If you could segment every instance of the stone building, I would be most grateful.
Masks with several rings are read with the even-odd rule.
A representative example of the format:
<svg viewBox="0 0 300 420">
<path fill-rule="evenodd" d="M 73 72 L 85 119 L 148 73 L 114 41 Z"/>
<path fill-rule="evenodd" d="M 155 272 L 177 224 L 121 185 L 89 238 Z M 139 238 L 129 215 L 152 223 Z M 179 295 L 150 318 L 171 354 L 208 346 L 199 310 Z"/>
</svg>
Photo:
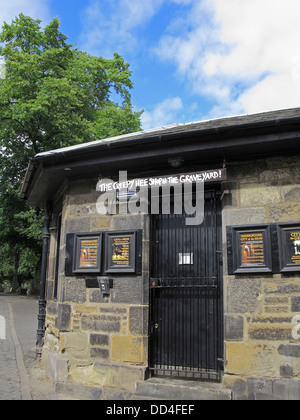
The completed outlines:
<svg viewBox="0 0 300 420">
<path fill-rule="evenodd" d="M 20 196 L 33 206 L 45 210 L 44 255 L 44 281 L 40 303 L 39 334 L 44 336 L 42 359 L 49 375 L 59 389 L 80 389 L 92 398 L 106 398 L 108 390 L 130 397 L 155 377 L 162 377 L 165 384 L 174 377 L 186 380 L 213 382 L 211 394 L 235 398 L 300 398 L 300 108 L 280 111 L 165 127 L 93 142 L 39 154 L 30 162 Z M 43 313 L 45 290 L 46 318 Z"/>
</svg>

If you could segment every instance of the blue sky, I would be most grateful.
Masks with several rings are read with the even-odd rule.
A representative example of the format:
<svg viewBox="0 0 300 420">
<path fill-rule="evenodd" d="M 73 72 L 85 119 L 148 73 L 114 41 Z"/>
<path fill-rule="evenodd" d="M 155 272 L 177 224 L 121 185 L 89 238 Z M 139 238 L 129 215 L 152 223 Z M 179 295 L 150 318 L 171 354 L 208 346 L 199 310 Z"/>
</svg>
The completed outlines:
<svg viewBox="0 0 300 420">
<path fill-rule="evenodd" d="M 61 31 L 69 37 L 69 41 L 81 50 L 108 58 L 116 51 L 130 63 L 134 85 L 132 93 L 132 102 L 136 110 L 144 109 L 142 123 L 144 130 L 175 123 L 182 123 L 226 116 L 266 111 L 300 106 L 300 0 L 294 0 L 85 0 L 0 0 L 0 23 L 11 20 L 21 12 L 34 18 L 40 18 L 45 25 L 54 17 L 61 19 Z"/>
</svg>

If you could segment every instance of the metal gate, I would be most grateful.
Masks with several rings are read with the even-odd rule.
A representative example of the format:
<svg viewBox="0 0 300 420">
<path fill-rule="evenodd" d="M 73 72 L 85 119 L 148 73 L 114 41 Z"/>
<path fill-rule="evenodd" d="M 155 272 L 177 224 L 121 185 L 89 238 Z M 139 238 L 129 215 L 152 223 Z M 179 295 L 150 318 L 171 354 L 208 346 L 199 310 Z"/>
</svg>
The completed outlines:
<svg viewBox="0 0 300 420">
<path fill-rule="evenodd" d="M 185 215 L 152 215 L 152 270 L 150 282 L 151 300 L 150 323 L 151 328 L 150 347 L 150 365 L 153 375 L 169 375 L 190 378 L 219 381 L 223 367 L 223 320 L 222 293 L 221 216 L 219 195 L 214 191 L 205 191 L 205 211 L 204 222 L 198 226 L 185 226 Z"/>
</svg>

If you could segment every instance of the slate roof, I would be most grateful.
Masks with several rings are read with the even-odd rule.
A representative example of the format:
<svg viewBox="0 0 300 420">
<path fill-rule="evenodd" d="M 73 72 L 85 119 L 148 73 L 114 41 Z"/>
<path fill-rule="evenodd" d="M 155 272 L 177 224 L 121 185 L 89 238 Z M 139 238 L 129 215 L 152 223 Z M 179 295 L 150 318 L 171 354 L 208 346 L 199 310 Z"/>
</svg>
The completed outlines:
<svg viewBox="0 0 300 420">
<path fill-rule="evenodd" d="M 165 173 L 173 173 L 169 163 L 170 158 L 183 158 L 184 164 L 183 170 L 189 170 L 190 167 L 208 169 L 214 166 L 221 167 L 225 161 L 257 159 L 268 156 L 300 154 L 300 108 L 295 108 L 256 114 L 236 116 L 182 124 L 176 124 L 81 144 L 38 154 L 30 161 L 21 191 L 20 197 L 28 201 L 32 206 L 44 207 L 47 200 L 52 198 L 67 180 L 78 178 L 108 176 L 121 170 L 127 170 L 133 174 L 145 172 L 161 175 Z"/>
<path fill-rule="evenodd" d="M 280 110 L 276 111 L 260 113 L 248 115 L 242 115 L 215 119 L 181 124 L 179 123 L 161 127 L 118 136 L 99 140 L 59 149 L 54 150 L 38 154 L 35 158 L 45 158 L 55 154 L 67 154 L 74 151 L 82 151 L 85 149 L 100 147 L 104 145 L 125 142 L 123 141 L 138 140 L 143 140 L 159 136 L 192 134 L 194 132 L 200 135 L 206 131 L 218 131 L 227 130 L 231 128 L 236 128 L 244 126 L 258 125 L 265 126 L 267 125 L 278 126 L 283 123 L 291 122 L 295 120 L 300 120 L 300 108 L 294 108 L 292 109 Z"/>
</svg>

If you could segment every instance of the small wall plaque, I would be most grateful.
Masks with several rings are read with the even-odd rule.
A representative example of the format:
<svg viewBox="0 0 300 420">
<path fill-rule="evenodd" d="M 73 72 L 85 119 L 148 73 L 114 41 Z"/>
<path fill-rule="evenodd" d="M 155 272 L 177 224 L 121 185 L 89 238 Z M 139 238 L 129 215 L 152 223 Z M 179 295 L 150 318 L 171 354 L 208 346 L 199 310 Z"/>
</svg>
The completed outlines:
<svg viewBox="0 0 300 420">
<path fill-rule="evenodd" d="M 136 273 L 137 251 L 137 231 L 131 231 L 129 232 L 107 232 L 105 235 L 105 273 Z"/>
<path fill-rule="evenodd" d="M 264 273 L 272 273 L 278 271 L 278 259 L 276 227 L 272 225 L 261 225 L 259 226 L 245 226 L 231 227 L 227 228 L 228 250 L 228 268 L 229 274 Z"/>
<path fill-rule="evenodd" d="M 102 234 L 92 235 L 83 235 L 77 234 L 75 236 L 74 273 L 100 273 L 101 269 L 101 262 L 102 240 Z"/>
<path fill-rule="evenodd" d="M 66 276 L 74 276 L 80 274 L 86 274 L 91 273 L 99 274 L 101 273 L 102 247 L 102 233 L 93 234 L 89 233 L 80 233 L 76 234 L 68 234 L 66 240 L 66 251 L 65 272 Z"/>
</svg>

